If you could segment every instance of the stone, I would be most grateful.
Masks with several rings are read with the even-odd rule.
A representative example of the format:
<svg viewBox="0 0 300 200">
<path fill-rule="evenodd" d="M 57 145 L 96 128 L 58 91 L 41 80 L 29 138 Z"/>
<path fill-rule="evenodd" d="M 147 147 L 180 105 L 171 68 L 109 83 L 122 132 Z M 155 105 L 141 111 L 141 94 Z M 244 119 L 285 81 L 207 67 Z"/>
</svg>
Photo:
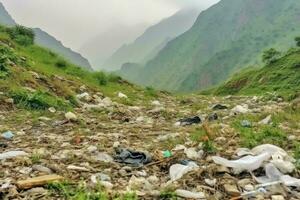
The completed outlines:
<svg viewBox="0 0 300 200">
<path fill-rule="evenodd" d="M 56 109 L 54 107 L 50 107 L 49 109 L 48 107 L 49 112 L 54 113 L 56 112 Z"/>
<path fill-rule="evenodd" d="M 217 181 L 216 179 L 206 179 L 204 180 L 206 184 L 212 187 L 214 187 L 216 185 Z"/>
<path fill-rule="evenodd" d="M 75 122 L 79 119 L 77 117 L 74 113 L 70 112 L 68 112 L 65 114 L 65 118 L 70 121 Z"/>
<path fill-rule="evenodd" d="M 177 189 L 175 192 L 177 196 L 184 198 L 191 199 L 204 199 L 206 198 L 204 193 L 202 192 L 192 192 L 185 190 Z"/>
<path fill-rule="evenodd" d="M 3 138 L 7 140 L 11 140 L 14 136 L 14 135 L 11 131 L 7 131 L 5 132 L 0 136 Z"/>
<path fill-rule="evenodd" d="M 196 148 L 189 148 L 184 151 L 188 158 L 194 160 L 201 159 L 204 153 L 204 152 L 203 150 L 197 151 Z"/>
<path fill-rule="evenodd" d="M 289 135 L 288 138 L 289 141 L 293 141 L 297 139 L 298 138 L 294 135 Z"/>
<path fill-rule="evenodd" d="M 154 101 L 153 102 L 152 100 L 151 105 L 156 106 L 161 106 L 161 103 L 157 100 Z"/>
<path fill-rule="evenodd" d="M 272 195 L 271 198 L 273 200 L 285 200 L 285 198 L 281 195 Z"/>
<path fill-rule="evenodd" d="M 241 123 L 241 125 L 242 127 L 251 128 L 252 125 L 250 121 L 246 120 L 242 120 Z"/>
<path fill-rule="evenodd" d="M 48 174 L 51 174 L 52 172 L 52 170 L 44 166 L 40 165 L 33 165 L 32 168 L 33 170 L 41 172 Z"/>
<path fill-rule="evenodd" d="M 92 153 L 97 151 L 97 147 L 95 146 L 89 146 L 87 149 L 88 152 Z"/>
<path fill-rule="evenodd" d="M 249 112 L 248 105 L 242 105 L 244 106 L 240 105 L 235 106 L 232 110 L 232 112 L 237 113 L 241 113 L 245 114 L 245 113 Z"/>
<path fill-rule="evenodd" d="M 236 185 L 230 184 L 224 184 L 224 189 L 226 193 L 232 196 L 239 196 L 240 194 L 240 193 Z"/>
<path fill-rule="evenodd" d="M 255 189 L 253 185 L 249 184 L 248 184 L 244 186 L 244 189 L 248 191 L 253 191 Z"/>
</svg>

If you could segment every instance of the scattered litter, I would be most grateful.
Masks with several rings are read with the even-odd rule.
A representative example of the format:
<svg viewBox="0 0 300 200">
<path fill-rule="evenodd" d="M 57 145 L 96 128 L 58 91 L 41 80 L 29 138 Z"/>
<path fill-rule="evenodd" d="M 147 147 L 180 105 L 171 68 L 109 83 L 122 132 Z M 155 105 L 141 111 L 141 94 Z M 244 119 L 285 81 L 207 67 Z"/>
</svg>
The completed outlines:
<svg viewBox="0 0 300 200">
<path fill-rule="evenodd" d="M 73 165 L 69 165 L 67 168 L 67 169 L 72 170 L 78 171 L 89 172 L 90 170 L 84 167 L 75 166 Z"/>
<path fill-rule="evenodd" d="M 63 180 L 64 178 L 60 176 L 56 175 L 45 175 L 47 176 L 42 176 L 28 179 L 26 180 L 18 181 L 17 184 L 18 188 L 21 189 L 29 189 L 35 187 L 42 186 L 51 182 Z"/>
<path fill-rule="evenodd" d="M 134 151 L 127 149 L 116 149 L 115 161 L 121 163 L 130 164 L 135 166 L 139 166 L 145 164 L 150 163 L 152 160 L 151 156 L 149 154 L 142 152 Z"/>
<path fill-rule="evenodd" d="M 202 122 L 201 121 L 200 117 L 196 116 L 195 117 L 189 118 L 180 119 L 175 125 L 185 126 L 194 124 L 198 124 Z"/>
<path fill-rule="evenodd" d="M 119 98 L 126 98 L 127 99 L 128 98 L 127 95 L 126 95 L 121 92 L 119 92 L 118 95 Z"/>
<path fill-rule="evenodd" d="M 199 168 L 199 166 L 194 162 L 189 162 L 188 165 L 176 164 L 172 165 L 169 170 L 169 174 L 171 179 L 171 181 L 175 181 L 179 179 L 185 174 L 189 172 Z"/>
<path fill-rule="evenodd" d="M 219 104 L 217 104 L 213 106 L 212 109 L 215 110 L 222 110 L 227 109 L 229 108 L 225 105 Z"/>
<path fill-rule="evenodd" d="M 242 105 L 244 106 L 240 105 L 238 105 L 234 107 L 231 111 L 235 113 L 240 113 L 244 114 L 248 112 L 249 112 L 248 105 Z"/>
<path fill-rule="evenodd" d="M 0 154 L 0 160 L 8 159 L 20 156 L 27 156 L 28 154 L 26 152 L 22 151 L 8 151 L 10 152 L 5 152 Z"/>
<path fill-rule="evenodd" d="M 257 124 L 266 125 L 267 125 L 271 123 L 272 119 L 272 116 L 270 115 L 268 116 L 264 119 Z"/>
<path fill-rule="evenodd" d="M 4 139 L 11 140 L 14 136 L 14 135 L 11 131 L 7 131 L 5 132 L 1 135 Z"/>
<path fill-rule="evenodd" d="M 251 172 L 261 167 L 264 161 L 270 159 L 271 155 L 268 153 L 264 153 L 257 156 L 250 156 L 252 155 L 246 156 L 237 160 L 228 160 L 221 157 L 215 156 L 212 157 L 213 161 L 217 164 L 232 168 L 237 172 L 247 171 Z"/>
<path fill-rule="evenodd" d="M 241 124 L 242 127 L 251 128 L 252 126 L 251 122 L 250 122 L 247 120 L 243 120 L 242 119 Z"/>
<path fill-rule="evenodd" d="M 172 156 L 172 152 L 168 150 L 162 152 L 164 158 L 168 158 Z"/>
<path fill-rule="evenodd" d="M 208 117 L 208 121 L 213 121 L 218 120 L 218 116 L 217 113 L 212 113 L 214 114 L 210 114 Z"/>
<path fill-rule="evenodd" d="M 201 159 L 204 153 L 204 152 L 203 150 L 197 151 L 196 148 L 188 148 L 187 150 L 186 148 L 184 152 L 188 158 L 194 160 Z"/>
<path fill-rule="evenodd" d="M 204 193 L 202 192 L 192 192 L 185 190 L 177 189 L 175 192 L 177 196 L 184 198 L 191 199 L 204 199 L 206 198 Z"/>
<path fill-rule="evenodd" d="M 94 160 L 103 162 L 108 163 L 113 162 L 113 158 L 111 156 L 104 152 L 98 152 L 93 156 Z"/>
</svg>

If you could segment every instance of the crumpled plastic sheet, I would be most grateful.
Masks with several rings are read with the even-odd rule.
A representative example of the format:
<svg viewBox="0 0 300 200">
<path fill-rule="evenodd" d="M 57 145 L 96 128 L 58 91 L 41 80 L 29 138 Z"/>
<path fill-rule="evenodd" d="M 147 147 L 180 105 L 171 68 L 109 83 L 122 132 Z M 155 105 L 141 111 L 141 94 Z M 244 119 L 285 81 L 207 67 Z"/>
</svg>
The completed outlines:
<svg viewBox="0 0 300 200">
<path fill-rule="evenodd" d="M 188 164 L 187 165 L 177 164 L 172 165 L 169 170 L 169 174 L 171 179 L 171 181 L 175 181 L 179 179 L 185 174 L 189 172 L 199 168 L 199 166 L 194 162 L 188 162 Z"/>
<path fill-rule="evenodd" d="M 28 154 L 26 152 L 22 151 L 8 151 L 10 152 L 5 152 L 0 154 L 0 160 L 8 159 L 20 156 L 27 156 Z"/>
<path fill-rule="evenodd" d="M 116 162 L 128 164 L 135 166 L 140 166 L 151 162 L 152 161 L 152 157 L 149 154 L 142 152 L 135 151 L 127 149 L 117 149 L 116 152 L 116 154 L 114 158 Z"/>
</svg>

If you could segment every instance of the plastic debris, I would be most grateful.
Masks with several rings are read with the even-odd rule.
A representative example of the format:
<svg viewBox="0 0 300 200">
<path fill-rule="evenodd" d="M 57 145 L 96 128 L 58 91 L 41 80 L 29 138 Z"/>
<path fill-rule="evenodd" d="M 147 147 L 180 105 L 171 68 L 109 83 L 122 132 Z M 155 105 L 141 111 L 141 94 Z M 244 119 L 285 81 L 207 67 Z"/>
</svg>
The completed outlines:
<svg viewBox="0 0 300 200">
<path fill-rule="evenodd" d="M 242 105 L 244 106 L 240 105 L 235 106 L 232 110 L 232 112 L 237 113 L 244 113 L 242 114 L 249 112 L 248 105 Z"/>
<path fill-rule="evenodd" d="M 198 124 L 202 122 L 201 121 L 200 117 L 196 116 L 195 117 L 180 119 L 176 124 L 176 125 L 185 126 L 194 124 Z"/>
<path fill-rule="evenodd" d="M 151 156 L 149 154 L 141 152 L 129 150 L 130 149 L 116 149 L 115 161 L 121 163 L 130 164 L 136 166 L 140 166 L 151 162 L 152 160 Z"/>
<path fill-rule="evenodd" d="M 228 160 L 224 158 L 216 156 L 213 156 L 212 158 L 215 163 L 221 165 L 228 167 L 233 168 L 238 172 L 247 171 L 251 172 L 261 167 L 264 161 L 269 160 L 271 156 L 269 153 L 264 153 L 257 156 L 250 156 L 252 155 L 246 156 L 237 160 Z"/>
<path fill-rule="evenodd" d="M 264 125 L 270 124 L 272 120 L 272 116 L 270 115 L 266 117 L 266 118 L 259 122 L 259 124 Z"/>
<path fill-rule="evenodd" d="M 252 125 L 250 121 L 246 120 L 242 120 L 241 122 L 241 126 L 244 127 L 248 128 L 252 127 Z"/>
<path fill-rule="evenodd" d="M 169 174 L 171 179 L 171 181 L 175 181 L 179 179 L 185 174 L 189 172 L 199 168 L 199 166 L 194 162 L 188 162 L 188 164 L 187 165 L 177 164 L 172 165 L 169 170 Z"/>
<path fill-rule="evenodd" d="M 227 109 L 229 108 L 225 105 L 219 104 L 217 104 L 213 106 L 212 109 L 215 110 L 220 110 Z"/>
<path fill-rule="evenodd" d="M 185 190 L 177 189 L 175 192 L 177 196 L 184 198 L 191 199 L 204 199 L 206 198 L 204 193 L 202 192 L 192 192 Z"/>
<path fill-rule="evenodd" d="M 213 121 L 218 120 L 218 116 L 217 113 L 213 113 L 208 116 L 208 121 Z"/>
<path fill-rule="evenodd" d="M 204 153 L 203 150 L 197 151 L 196 152 L 196 148 L 187 148 L 189 149 L 185 149 L 184 152 L 189 159 L 198 160 L 196 159 L 201 159 Z"/>
<path fill-rule="evenodd" d="M 168 158 L 172 156 L 172 152 L 168 150 L 162 152 L 164 158 Z"/>
<path fill-rule="evenodd" d="M 5 132 L 1 135 L 4 139 L 11 140 L 14 136 L 14 135 L 11 131 L 7 131 Z"/>
<path fill-rule="evenodd" d="M 10 152 L 5 152 L 0 154 L 0 160 L 8 159 L 20 156 L 27 156 L 28 154 L 26 152 L 22 151 L 8 151 Z"/>
<path fill-rule="evenodd" d="M 128 98 L 127 95 L 126 95 L 121 92 L 119 92 L 118 95 L 119 98 L 126 98 L 127 99 Z"/>
</svg>

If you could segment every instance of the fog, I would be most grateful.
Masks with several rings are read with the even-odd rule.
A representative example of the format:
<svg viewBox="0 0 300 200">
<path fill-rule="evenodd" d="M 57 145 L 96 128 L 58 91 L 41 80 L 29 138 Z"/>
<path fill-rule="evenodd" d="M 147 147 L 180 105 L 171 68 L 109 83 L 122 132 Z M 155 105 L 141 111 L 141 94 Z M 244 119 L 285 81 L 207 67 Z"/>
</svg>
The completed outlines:
<svg viewBox="0 0 300 200">
<path fill-rule="evenodd" d="M 166 17 L 170 16 L 180 9 L 187 7 L 199 7 L 199 10 L 202 10 L 217 2 L 219 0 L 0 0 L 15 20 L 18 23 L 30 27 L 39 27 L 63 42 L 67 46 L 79 51 L 85 48 L 91 39 L 99 37 L 101 35 L 106 38 L 105 43 L 107 51 L 112 51 L 123 43 L 130 42 L 145 31 L 147 27 L 156 23 Z M 113 30 L 115 32 L 111 38 L 109 30 Z M 85 56 L 89 57 L 89 51 L 84 51 Z"/>
</svg>

